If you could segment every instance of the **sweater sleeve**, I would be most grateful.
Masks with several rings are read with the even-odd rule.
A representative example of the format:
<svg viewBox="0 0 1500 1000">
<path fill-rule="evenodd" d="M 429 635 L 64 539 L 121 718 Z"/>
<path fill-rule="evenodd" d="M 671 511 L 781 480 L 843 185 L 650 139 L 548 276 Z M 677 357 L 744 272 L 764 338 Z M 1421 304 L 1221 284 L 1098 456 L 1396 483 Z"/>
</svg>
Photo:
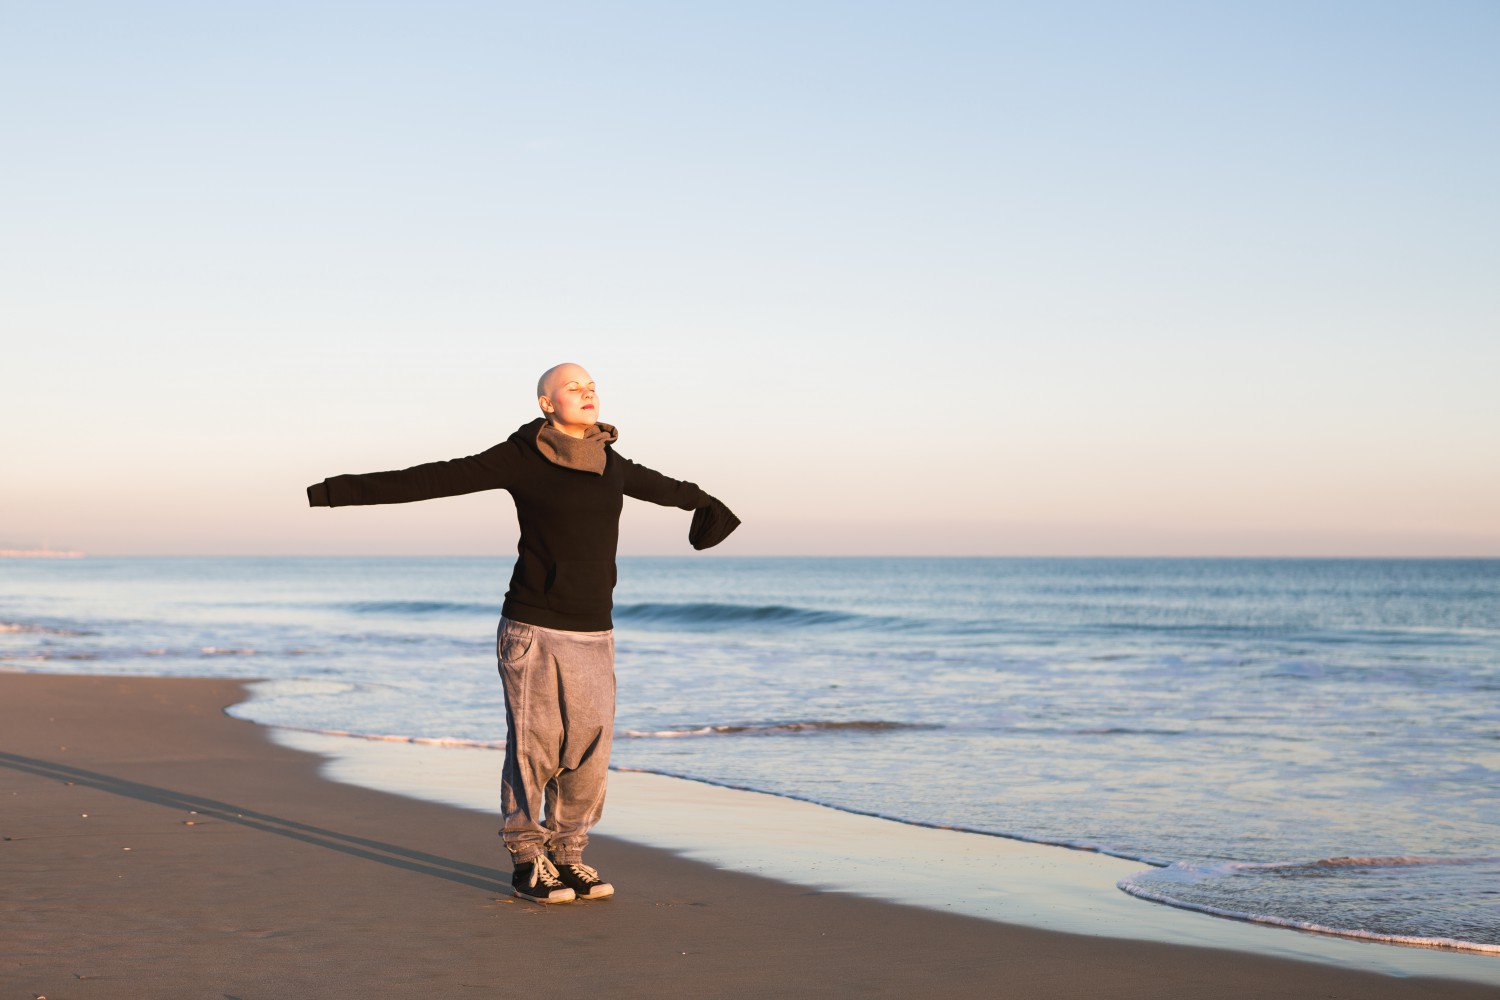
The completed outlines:
<svg viewBox="0 0 1500 1000">
<path fill-rule="evenodd" d="M 484 452 L 466 457 L 423 464 L 402 470 L 335 476 L 308 488 L 309 505 L 328 507 L 404 503 L 507 487 L 514 483 L 518 466 L 517 446 L 508 440 Z"/>
<path fill-rule="evenodd" d="M 671 506 L 686 510 L 694 510 L 708 505 L 712 498 L 695 484 L 672 479 L 662 474 L 617 455 L 624 464 L 624 492 L 626 496 L 664 506 Z"/>
<path fill-rule="evenodd" d="M 738 517 L 718 499 L 710 497 L 708 505 L 695 510 L 689 530 L 689 541 L 694 549 L 701 550 L 716 546 L 730 535 L 741 523 Z"/>
</svg>

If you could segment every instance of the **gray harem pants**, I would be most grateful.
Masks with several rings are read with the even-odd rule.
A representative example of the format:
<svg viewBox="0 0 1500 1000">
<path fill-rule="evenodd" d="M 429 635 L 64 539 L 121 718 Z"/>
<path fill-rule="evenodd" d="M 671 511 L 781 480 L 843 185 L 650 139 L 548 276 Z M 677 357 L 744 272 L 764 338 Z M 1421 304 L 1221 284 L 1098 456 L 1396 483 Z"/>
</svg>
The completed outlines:
<svg viewBox="0 0 1500 1000">
<path fill-rule="evenodd" d="M 615 706 L 614 643 L 613 632 L 571 632 L 534 626 L 501 617 L 497 646 L 507 714 L 507 736 L 502 781 L 503 840 L 517 866 L 549 852 L 558 863 L 578 862 L 588 842 L 588 832 L 602 814 L 612 742 Z"/>
</svg>

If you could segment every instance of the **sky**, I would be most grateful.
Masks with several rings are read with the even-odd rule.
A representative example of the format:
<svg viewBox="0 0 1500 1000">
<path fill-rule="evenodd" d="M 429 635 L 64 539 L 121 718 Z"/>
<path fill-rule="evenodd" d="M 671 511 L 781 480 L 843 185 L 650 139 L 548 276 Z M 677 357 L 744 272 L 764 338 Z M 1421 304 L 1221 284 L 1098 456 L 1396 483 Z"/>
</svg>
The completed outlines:
<svg viewBox="0 0 1500 1000">
<path fill-rule="evenodd" d="M 561 360 L 589 368 L 623 455 L 720 496 L 745 521 L 722 554 L 1500 556 L 1500 5 L 1485 2 L 760 2 L 74 2 L 0 3 L 0 547 L 45 544 L 100 554 L 502 554 L 515 548 L 514 512 L 503 492 L 380 508 L 307 509 L 304 487 L 329 475 L 391 469 L 483 451 L 536 415 L 535 378 Z M 622 526 L 622 554 L 686 554 L 687 514 L 630 502 Z"/>
</svg>

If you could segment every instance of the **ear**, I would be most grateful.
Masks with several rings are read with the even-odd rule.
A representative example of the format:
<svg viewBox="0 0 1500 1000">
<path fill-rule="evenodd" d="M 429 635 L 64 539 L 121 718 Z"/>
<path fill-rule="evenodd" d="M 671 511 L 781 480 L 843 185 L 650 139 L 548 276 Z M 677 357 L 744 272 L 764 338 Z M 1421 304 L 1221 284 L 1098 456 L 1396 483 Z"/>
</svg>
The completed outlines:
<svg viewBox="0 0 1500 1000">
<path fill-rule="evenodd" d="M 548 413 L 552 413 L 554 410 L 553 404 L 549 398 L 545 396 L 538 397 L 538 403 L 543 412 Z"/>
</svg>

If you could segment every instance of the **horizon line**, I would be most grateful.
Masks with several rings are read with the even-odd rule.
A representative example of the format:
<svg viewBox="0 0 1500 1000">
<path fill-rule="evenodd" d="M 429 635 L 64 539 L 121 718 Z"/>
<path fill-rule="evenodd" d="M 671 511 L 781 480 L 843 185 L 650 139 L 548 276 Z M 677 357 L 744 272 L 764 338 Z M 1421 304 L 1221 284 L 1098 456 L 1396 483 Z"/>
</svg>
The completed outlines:
<svg viewBox="0 0 1500 1000">
<path fill-rule="evenodd" d="M 1141 560 L 1296 560 L 1319 561 L 1345 560 L 1422 561 L 1500 561 L 1500 552 L 1489 554 L 1245 554 L 1223 553 L 1187 554 L 1114 554 L 896 553 L 767 553 L 740 554 L 696 552 L 692 553 L 619 553 L 616 559 L 780 559 L 801 558 L 834 559 L 962 559 Z M 492 559 L 513 557 L 513 552 L 489 553 L 258 553 L 236 552 L 204 553 L 97 553 L 69 552 L 65 560 L 39 556 L 11 556 L 0 554 L 0 562 L 36 561 L 41 562 L 120 558 L 241 559 L 263 558 L 348 559 L 378 558 L 397 559 Z"/>
</svg>

